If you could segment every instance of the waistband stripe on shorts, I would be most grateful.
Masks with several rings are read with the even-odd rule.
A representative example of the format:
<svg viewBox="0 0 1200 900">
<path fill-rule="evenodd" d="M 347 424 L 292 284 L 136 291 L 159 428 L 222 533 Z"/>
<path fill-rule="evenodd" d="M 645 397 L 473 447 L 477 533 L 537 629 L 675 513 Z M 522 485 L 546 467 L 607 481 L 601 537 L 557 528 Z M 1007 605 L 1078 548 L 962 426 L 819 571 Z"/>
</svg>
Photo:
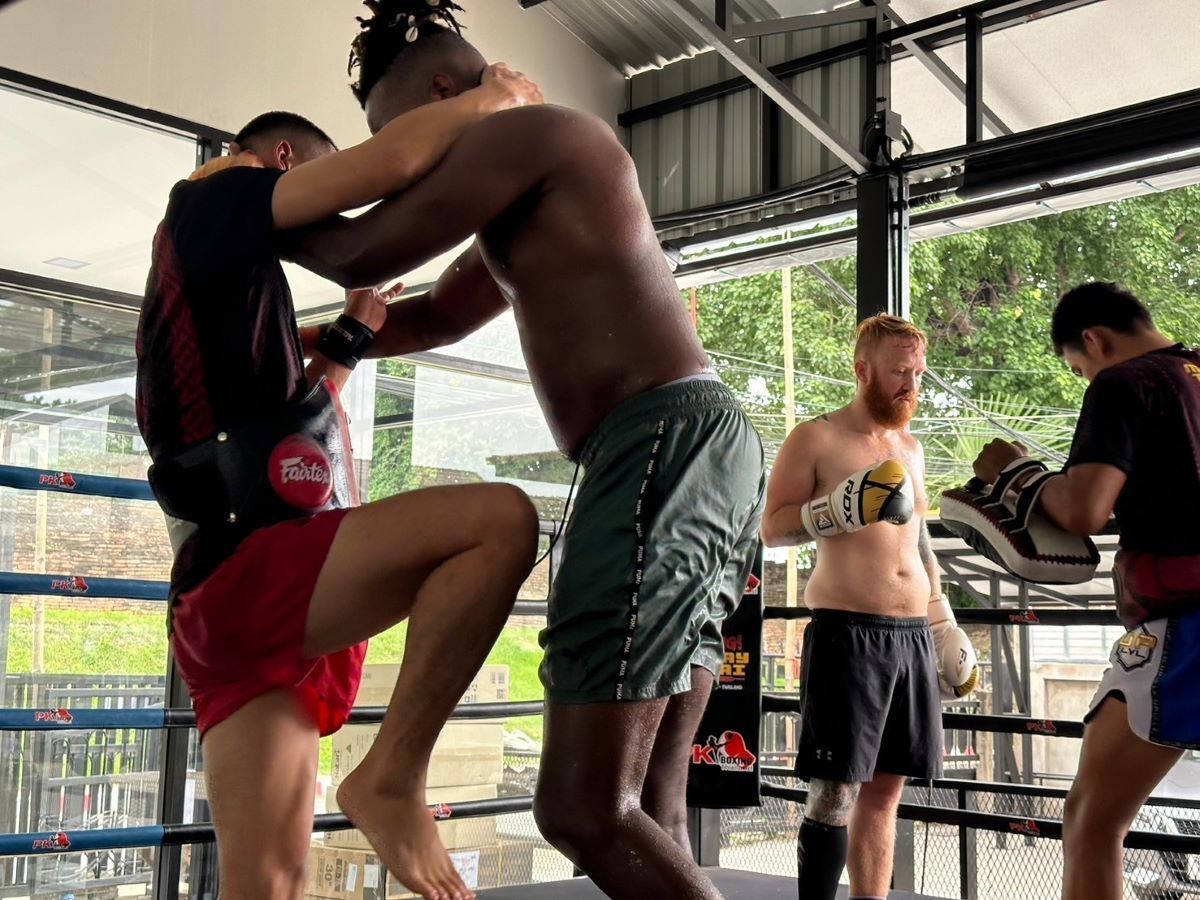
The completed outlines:
<svg viewBox="0 0 1200 900">
<path fill-rule="evenodd" d="M 842 625 L 881 629 L 900 630 L 922 628 L 928 626 L 928 618 L 924 616 L 912 617 L 897 617 L 863 613 L 847 610 L 819 608 L 812 611 L 812 621 L 825 621 Z"/>
<path fill-rule="evenodd" d="M 579 453 L 579 462 L 586 468 L 609 436 L 623 431 L 631 424 L 721 409 L 741 412 L 741 406 L 726 386 L 720 381 L 705 379 L 671 384 L 654 388 L 629 398 L 620 404 L 605 417 L 587 439 Z"/>
</svg>

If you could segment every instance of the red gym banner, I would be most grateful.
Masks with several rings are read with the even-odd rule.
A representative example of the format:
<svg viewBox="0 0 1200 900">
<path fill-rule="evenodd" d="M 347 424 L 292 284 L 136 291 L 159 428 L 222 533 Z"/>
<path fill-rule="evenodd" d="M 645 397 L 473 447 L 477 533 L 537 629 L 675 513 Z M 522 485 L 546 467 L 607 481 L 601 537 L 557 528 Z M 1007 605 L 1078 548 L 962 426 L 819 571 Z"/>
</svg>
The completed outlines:
<svg viewBox="0 0 1200 900">
<path fill-rule="evenodd" d="M 715 809 L 761 805 L 760 789 L 763 596 L 763 554 L 761 544 L 756 554 L 750 578 L 737 611 L 724 624 L 724 660 L 720 676 L 694 740 L 688 779 L 688 806 Z"/>
</svg>

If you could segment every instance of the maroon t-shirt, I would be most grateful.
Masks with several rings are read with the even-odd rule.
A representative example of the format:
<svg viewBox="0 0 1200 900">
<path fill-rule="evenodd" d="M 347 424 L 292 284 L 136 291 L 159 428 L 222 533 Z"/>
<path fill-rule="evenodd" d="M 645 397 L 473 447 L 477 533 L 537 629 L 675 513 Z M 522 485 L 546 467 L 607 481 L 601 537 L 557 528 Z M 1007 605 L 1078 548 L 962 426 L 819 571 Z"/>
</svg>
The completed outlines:
<svg viewBox="0 0 1200 900">
<path fill-rule="evenodd" d="M 137 335 L 137 421 L 152 460 L 171 455 L 237 426 L 261 422 L 279 412 L 304 385 L 303 359 L 290 291 L 280 263 L 270 201 L 281 170 L 239 167 L 175 186 L 154 240 L 152 259 Z M 201 581 L 234 549 L 202 533 L 189 540 L 176 559 L 172 585 L 183 591 Z"/>
<path fill-rule="evenodd" d="M 1114 508 L 1123 549 L 1167 556 L 1200 555 L 1200 530 L 1194 526 L 1194 511 L 1200 507 L 1200 352 L 1176 344 L 1105 369 L 1094 378 L 1085 395 L 1067 467 L 1087 463 L 1104 463 L 1122 470 L 1128 478 Z"/>
</svg>

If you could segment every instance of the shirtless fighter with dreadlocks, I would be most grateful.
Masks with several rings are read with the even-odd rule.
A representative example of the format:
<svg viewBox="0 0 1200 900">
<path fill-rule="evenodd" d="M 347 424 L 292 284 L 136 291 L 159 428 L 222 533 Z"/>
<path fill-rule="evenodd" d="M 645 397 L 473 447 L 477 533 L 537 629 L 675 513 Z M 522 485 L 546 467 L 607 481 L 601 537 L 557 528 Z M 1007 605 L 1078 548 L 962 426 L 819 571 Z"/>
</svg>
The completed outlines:
<svg viewBox="0 0 1200 900">
<path fill-rule="evenodd" d="M 546 695 L 545 738 L 534 814 L 544 834 L 612 897 L 714 898 L 720 895 L 689 855 L 684 788 L 691 743 L 724 653 L 719 626 L 741 598 L 757 542 L 764 483 L 761 441 L 734 398 L 716 377 L 686 313 L 645 207 L 632 161 L 607 124 L 570 109 L 540 106 L 501 112 L 467 129 L 437 168 L 402 194 L 358 218 L 334 223 L 306 239 L 300 254 L 308 266 L 357 283 L 381 283 L 471 237 L 478 239 L 427 295 L 392 304 L 369 353 L 388 356 L 425 349 L 471 330 L 512 306 L 537 397 L 560 447 L 584 472 L 550 599 L 541 673 Z M 352 56 L 360 74 L 355 90 L 374 133 L 410 111 L 449 102 L 478 85 L 487 62 L 459 33 L 447 0 L 376 0 Z M 388 861 L 389 824 L 349 779 L 338 794 L 342 806 Z"/>
</svg>

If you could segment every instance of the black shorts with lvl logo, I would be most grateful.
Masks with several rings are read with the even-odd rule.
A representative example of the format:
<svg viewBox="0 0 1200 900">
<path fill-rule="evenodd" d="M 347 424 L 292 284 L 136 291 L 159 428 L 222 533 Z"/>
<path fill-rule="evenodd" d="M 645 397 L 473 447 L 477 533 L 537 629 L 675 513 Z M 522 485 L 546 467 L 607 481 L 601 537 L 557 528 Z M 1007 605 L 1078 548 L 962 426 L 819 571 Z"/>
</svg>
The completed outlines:
<svg viewBox="0 0 1200 900">
<path fill-rule="evenodd" d="M 798 778 L 865 784 L 878 772 L 924 779 L 941 776 L 943 749 L 940 699 L 933 639 L 926 617 L 900 618 L 819 609 L 805 629 L 802 656 L 802 696 L 801 733 L 795 769 Z"/>
<path fill-rule="evenodd" d="M 550 595 L 546 628 L 539 639 L 546 653 L 540 672 L 548 700 L 563 703 L 651 700 L 691 690 L 691 666 L 702 666 L 717 675 L 723 659 L 721 625 L 742 599 L 757 548 L 765 485 L 761 439 L 731 393 L 717 380 L 695 380 L 661 387 L 626 400 L 601 423 L 580 454 L 584 475 L 564 538 L 562 559 Z"/>
</svg>

